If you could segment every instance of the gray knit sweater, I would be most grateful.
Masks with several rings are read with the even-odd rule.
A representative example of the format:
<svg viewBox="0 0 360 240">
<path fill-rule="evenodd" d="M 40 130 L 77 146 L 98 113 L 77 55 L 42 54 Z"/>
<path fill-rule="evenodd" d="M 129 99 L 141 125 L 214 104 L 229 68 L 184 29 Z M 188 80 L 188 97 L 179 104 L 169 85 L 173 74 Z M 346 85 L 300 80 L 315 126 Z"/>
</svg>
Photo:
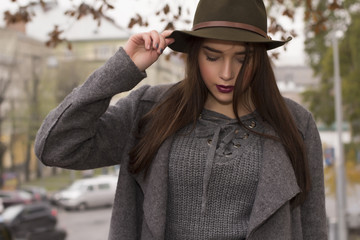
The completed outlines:
<svg viewBox="0 0 360 240">
<path fill-rule="evenodd" d="M 169 163 L 169 189 L 166 228 L 166 239 L 187 239 L 202 240 L 215 239 L 220 240 L 229 239 L 245 239 L 250 215 L 255 197 L 262 157 L 262 149 L 261 138 L 242 127 L 238 124 L 236 119 L 231 119 L 221 114 L 207 110 L 204 110 L 192 132 L 192 124 L 178 132 L 171 149 Z M 240 118 L 246 126 L 262 133 L 263 127 L 255 113 Z"/>
</svg>

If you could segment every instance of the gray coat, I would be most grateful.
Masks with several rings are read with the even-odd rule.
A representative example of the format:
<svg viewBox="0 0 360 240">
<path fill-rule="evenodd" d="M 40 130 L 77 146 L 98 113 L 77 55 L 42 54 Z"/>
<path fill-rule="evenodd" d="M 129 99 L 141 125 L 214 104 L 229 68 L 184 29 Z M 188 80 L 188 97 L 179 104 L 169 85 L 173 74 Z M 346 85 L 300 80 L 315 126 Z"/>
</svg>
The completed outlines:
<svg viewBox="0 0 360 240">
<path fill-rule="evenodd" d="M 120 164 L 121 166 L 111 221 L 109 239 L 136 239 L 157 240 L 164 239 L 166 215 L 168 166 L 168 156 L 172 139 L 167 139 L 162 145 L 153 161 L 146 180 L 139 176 L 128 174 L 127 167 L 129 159 L 128 152 L 134 146 L 135 140 L 133 133 L 140 118 L 158 101 L 169 86 L 144 86 L 134 91 L 128 96 L 119 100 L 116 105 L 108 107 L 111 97 L 118 93 L 130 90 L 146 76 L 145 72 L 140 72 L 121 48 L 106 64 L 94 72 L 83 85 L 73 90 L 56 109 L 49 113 L 42 125 L 36 138 L 35 149 L 37 156 L 45 165 L 73 169 L 89 169 Z M 264 157 L 254 204 L 250 219 L 247 239 L 306 239 L 327 240 L 326 217 L 324 203 L 324 189 L 322 149 L 318 132 L 311 114 L 302 107 L 291 100 L 285 100 L 295 119 L 299 130 L 304 138 L 309 157 L 312 185 L 310 193 L 305 203 L 291 210 L 289 201 L 300 192 L 291 163 L 282 145 L 270 139 L 264 141 L 263 155 Z M 266 133 L 274 133 L 269 128 Z"/>
</svg>

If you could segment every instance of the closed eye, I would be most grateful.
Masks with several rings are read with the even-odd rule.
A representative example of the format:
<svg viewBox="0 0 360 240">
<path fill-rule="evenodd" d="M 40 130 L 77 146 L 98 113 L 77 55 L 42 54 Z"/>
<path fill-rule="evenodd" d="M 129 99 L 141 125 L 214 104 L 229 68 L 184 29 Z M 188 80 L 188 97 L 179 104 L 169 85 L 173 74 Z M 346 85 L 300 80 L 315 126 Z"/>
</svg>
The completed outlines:
<svg viewBox="0 0 360 240">
<path fill-rule="evenodd" d="M 236 60 L 238 61 L 238 62 L 242 64 L 244 63 L 245 59 L 246 58 L 240 58 Z"/>
<path fill-rule="evenodd" d="M 207 57 L 205 58 L 209 61 L 213 62 L 219 59 L 216 57 L 205 56 Z"/>
</svg>

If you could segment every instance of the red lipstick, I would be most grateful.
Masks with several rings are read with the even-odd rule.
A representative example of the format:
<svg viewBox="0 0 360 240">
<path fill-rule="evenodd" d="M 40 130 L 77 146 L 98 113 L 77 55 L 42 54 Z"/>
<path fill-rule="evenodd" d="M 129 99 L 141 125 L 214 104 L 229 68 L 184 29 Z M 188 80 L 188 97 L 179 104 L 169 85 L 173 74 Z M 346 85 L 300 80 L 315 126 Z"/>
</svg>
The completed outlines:
<svg viewBox="0 0 360 240">
<path fill-rule="evenodd" d="M 224 93 L 231 93 L 233 91 L 234 87 L 235 86 L 228 86 L 220 85 L 216 85 L 217 88 L 219 92 Z"/>
</svg>

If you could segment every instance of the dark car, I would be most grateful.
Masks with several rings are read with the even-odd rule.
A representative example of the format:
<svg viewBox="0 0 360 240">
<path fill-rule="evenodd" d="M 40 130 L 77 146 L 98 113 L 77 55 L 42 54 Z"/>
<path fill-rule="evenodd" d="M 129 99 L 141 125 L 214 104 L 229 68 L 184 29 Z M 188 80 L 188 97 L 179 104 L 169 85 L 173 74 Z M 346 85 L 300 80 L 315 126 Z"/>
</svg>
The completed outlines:
<svg viewBox="0 0 360 240">
<path fill-rule="evenodd" d="M 24 239 L 28 240 L 33 239 L 39 240 L 43 239 L 50 240 L 62 240 L 66 238 L 66 231 L 62 229 L 56 228 L 57 222 L 57 210 L 52 208 L 48 203 L 44 202 L 35 202 L 35 203 L 24 205 L 17 205 L 6 208 L 2 215 L 1 215 L 4 223 L 10 230 L 15 239 Z"/>
<path fill-rule="evenodd" d="M 13 240 L 12 235 L 9 228 L 3 223 L 1 217 L 0 220 L 0 240 Z"/>
<path fill-rule="evenodd" d="M 4 208 L 6 208 L 13 205 L 22 204 L 28 204 L 32 202 L 33 200 L 33 198 L 31 194 L 27 192 L 20 190 L 1 190 L 0 193 L 0 197 L 2 200 L 2 201 Z"/>
<path fill-rule="evenodd" d="M 30 193 L 32 196 L 34 201 L 48 201 L 48 195 L 46 189 L 41 187 L 35 186 L 23 186 L 19 189 L 21 190 Z"/>
</svg>

